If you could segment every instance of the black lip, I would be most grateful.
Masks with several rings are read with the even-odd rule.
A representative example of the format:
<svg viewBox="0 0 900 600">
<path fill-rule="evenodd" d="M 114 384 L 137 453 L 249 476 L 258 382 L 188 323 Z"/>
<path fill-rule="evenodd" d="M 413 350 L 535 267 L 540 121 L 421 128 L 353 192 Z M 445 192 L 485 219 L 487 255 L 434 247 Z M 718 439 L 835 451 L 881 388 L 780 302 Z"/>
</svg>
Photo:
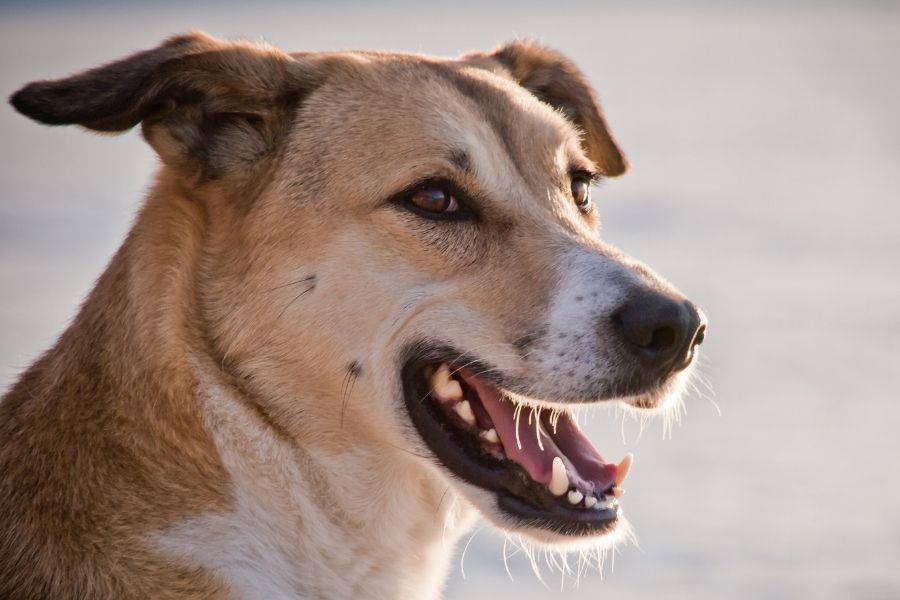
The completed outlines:
<svg viewBox="0 0 900 600">
<path fill-rule="evenodd" d="M 564 536 L 574 537 L 602 534 L 614 528 L 619 516 L 618 507 L 602 510 L 588 510 L 565 507 L 542 486 L 535 484 L 524 470 L 513 461 L 499 459 L 484 455 L 473 437 L 465 434 L 448 422 L 429 398 L 427 385 L 422 376 L 422 371 L 427 365 L 436 363 L 465 364 L 476 372 L 494 373 L 484 379 L 495 385 L 504 378 L 485 368 L 484 362 L 462 358 L 460 353 L 441 346 L 424 346 L 420 344 L 408 353 L 401 370 L 404 401 L 411 419 L 420 436 L 441 464 L 461 480 L 496 494 L 498 508 L 525 526 L 548 530 Z"/>
</svg>

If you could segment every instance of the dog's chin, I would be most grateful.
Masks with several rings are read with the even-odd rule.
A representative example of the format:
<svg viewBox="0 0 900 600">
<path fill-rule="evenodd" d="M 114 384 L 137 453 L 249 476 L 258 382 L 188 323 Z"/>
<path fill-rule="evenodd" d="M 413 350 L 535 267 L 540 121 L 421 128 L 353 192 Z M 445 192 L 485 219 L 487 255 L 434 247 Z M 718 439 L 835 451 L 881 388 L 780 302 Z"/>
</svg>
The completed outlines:
<svg viewBox="0 0 900 600">
<path fill-rule="evenodd" d="M 401 377 L 405 406 L 417 433 L 459 492 L 493 524 L 506 531 L 520 533 L 537 542 L 568 547 L 612 543 L 628 529 L 618 499 L 631 462 L 630 454 L 618 463 L 607 462 L 581 432 L 568 409 L 571 404 L 527 398 L 508 390 L 497 371 L 474 359 L 459 360 L 461 354 L 453 350 L 417 350 L 402 364 Z M 621 400 L 641 409 L 664 409 L 683 384 L 681 374 L 652 389 L 602 400 Z"/>
</svg>

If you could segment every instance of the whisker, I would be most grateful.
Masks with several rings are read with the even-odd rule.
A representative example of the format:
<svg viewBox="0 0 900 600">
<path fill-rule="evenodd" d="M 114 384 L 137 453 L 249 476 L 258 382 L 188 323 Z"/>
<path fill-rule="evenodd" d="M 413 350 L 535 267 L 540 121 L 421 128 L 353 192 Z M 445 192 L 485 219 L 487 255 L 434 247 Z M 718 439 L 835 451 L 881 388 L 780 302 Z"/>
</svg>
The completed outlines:
<svg viewBox="0 0 900 600">
<path fill-rule="evenodd" d="M 280 319 L 289 308 L 298 300 L 303 296 L 308 293 L 315 289 L 315 285 L 312 285 L 299 293 L 283 308 L 276 318 L 276 321 Z"/>
<path fill-rule="evenodd" d="M 503 555 L 503 561 L 505 569 L 510 581 L 513 581 L 514 579 L 510 570 L 508 562 L 508 558 L 512 555 L 508 555 L 506 550 L 509 539 L 509 535 L 504 532 L 504 539 L 502 551 Z M 516 550 L 513 555 L 519 551 Z"/>
<path fill-rule="evenodd" d="M 447 486 L 441 496 L 438 504 L 435 510 L 435 513 L 438 513 L 445 498 L 450 489 L 450 486 Z"/>
<path fill-rule="evenodd" d="M 582 577 L 590 570 L 596 570 L 602 580 L 604 576 L 604 568 L 609 557 L 611 570 L 614 570 L 616 556 L 623 545 L 634 545 L 639 549 L 638 541 L 629 522 L 622 517 L 615 532 L 609 535 L 604 545 L 594 548 L 570 550 L 558 550 L 551 548 L 539 548 L 520 535 L 504 532 L 504 542 L 502 548 L 504 567 L 510 580 L 515 580 L 508 560 L 521 552 L 525 555 L 533 573 L 538 580 L 546 589 L 550 590 L 541 568 L 542 563 L 550 573 L 558 572 L 560 579 L 559 591 L 564 591 L 567 582 L 572 582 L 575 588 L 579 588 Z M 525 523 L 525 525 L 538 526 L 538 523 Z M 574 564 L 569 558 L 575 559 Z M 514 551 L 508 551 L 510 546 Z"/>
<path fill-rule="evenodd" d="M 306 277 L 282 284 L 276 286 L 268 289 L 263 292 L 265 293 L 269 293 L 276 290 L 281 289 L 292 286 L 310 282 L 316 280 L 316 275 L 311 275 Z"/>
<path fill-rule="evenodd" d="M 343 429 L 346 408 L 361 370 L 361 367 L 358 362 L 354 361 L 347 370 L 341 388 L 341 400 L 340 425 Z"/>
<path fill-rule="evenodd" d="M 432 457 L 420 454 L 399 446 L 390 443 L 382 440 L 379 443 L 401 451 L 411 455 L 428 461 L 433 463 L 433 459 Z"/>
<path fill-rule="evenodd" d="M 525 404 L 516 404 L 514 411 L 515 426 L 516 438 L 516 443 L 519 450 L 522 450 L 522 448 L 519 430 L 519 424 L 521 411 Z"/>
<path fill-rule="evenodd" d="M 465 545 L 460 559 L 460 568 L 463 579 L 467 578 L 466 577 L 464 563 L 466 554 L 470 544 L 477 534 L 480 532 L 481 528 L 479 527 L 474 530 L 469 539 Z"/>
</svg>

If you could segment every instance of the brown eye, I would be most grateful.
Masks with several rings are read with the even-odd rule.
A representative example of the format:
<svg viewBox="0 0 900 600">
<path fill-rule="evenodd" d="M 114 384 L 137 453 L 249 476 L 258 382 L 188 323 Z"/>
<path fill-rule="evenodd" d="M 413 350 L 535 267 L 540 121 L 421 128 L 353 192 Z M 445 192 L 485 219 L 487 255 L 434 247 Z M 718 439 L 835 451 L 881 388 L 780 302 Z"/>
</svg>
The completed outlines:
<svg viewBox="0 0 900 600">
<path fill-rule="evenodd" d="M 414 206 L 424 212 L 436 214 L 443 214 L 454 213 L 459 210 L 459 205 L 455 197 L 447 190 L 441 187 L 424 187 L 412 193 L 408 201 Z"/>
<path fill-rule="evenodd" d="M 576 205 L 582 212 L 586 212 L 589 210 L 591 201 L 590 192 L 590 183 L 586 180 L 579 177 L 572 178 L 571 187 L 571 193 Z"/>
</svg>

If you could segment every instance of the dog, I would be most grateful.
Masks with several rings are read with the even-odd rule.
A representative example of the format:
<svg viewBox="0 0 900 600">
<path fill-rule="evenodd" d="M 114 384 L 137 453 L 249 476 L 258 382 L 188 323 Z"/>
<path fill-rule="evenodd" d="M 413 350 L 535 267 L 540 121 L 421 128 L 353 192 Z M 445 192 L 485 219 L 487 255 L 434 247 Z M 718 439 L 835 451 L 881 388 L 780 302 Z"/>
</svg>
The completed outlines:
<svg viewBox="0 0 900 600">
<path fill-rule="evenodd" d="M 652 270 L 600 240 L 592 183 L 624 174 L 629 164 L 610 132 L 592 87 L 572 62 L 553 50 L 523 40 L 453 59 L 374 51 L 286 53 L 274 47 L 188 33 L 118 61 L 59 80 L 33 82 L 11 96 L 14 109 L 41 123 L 118 133 L 139 125 L 162 165 L 130 232 L 65 333 L 13 386 L 0 403 L 0 596 L 9 600 L 91 598 L 142 599 L 439 598 L 454 544 L 480 518 L 539 543 L 578 548 L 612 543 L 625 526 L 618 499 L 632 459 L 605 461 L 571 417 L 573 405 L 615 401 L 646 410 L 663 408 L 680 394 L 707 328 L 704 313 Z"/>
</svg>

